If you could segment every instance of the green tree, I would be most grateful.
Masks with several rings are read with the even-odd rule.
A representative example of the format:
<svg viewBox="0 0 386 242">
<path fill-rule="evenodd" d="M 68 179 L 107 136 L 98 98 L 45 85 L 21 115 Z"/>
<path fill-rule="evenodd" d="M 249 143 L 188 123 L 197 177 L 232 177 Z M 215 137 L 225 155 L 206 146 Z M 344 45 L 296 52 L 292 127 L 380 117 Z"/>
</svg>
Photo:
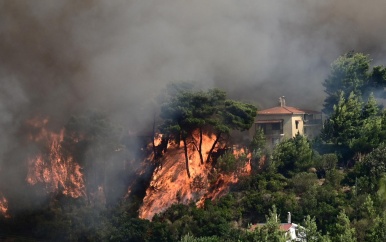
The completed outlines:
<svg viewBox="0 0 386 242">
<path fill-rule="evenodd" d="M 305 171 L 312 166 L 312 158 L 313 152 L 311 146 L 306 137 L 298 134 L 296 136 L 290 139 L 284 141 L 280 143 L 274 148 L 272 160 L 274 164 L 277 168 L 280 173 L 285 175 L 290 176 L 296 172 Z"/>
<path fill-rule="evenodd" d="M 382 117 L 379 106 L 376 101 L 373 95 L 371 94 L 367 102 L 364 106 L 361 114 L 362 124 L 358 129 L 358 133 L 357 137 L 353 138 L 350 143 L 350 147 L 354 152 L 361 153 L 368 153 L 370 152 L 381 144 L 386 136 L 385 135 L 386 127 L 384 123 L 386 120 Z"/>
<path fill-rule="evenodd" d="M 385 145 L 381 145 L 381 146 L 372 151 L 369 155 L 366 156 L 362 164 L 362 173 L 363 175 L 367 175 L 373 177 L 378 181 L 383 175 L 386 171 L 386 156 L 385 158 L 386 147 Z"/>
<path fill-rule="evenodd" d="M 311 189 L 315 186 L 316 186 L 318 181 L 315 173 L 310 173 L 302 172 L 300 173 L 296 173 L 291 179 L 291 183 L 295 193 L 297 194 L 301 194 Z"/>
<path fill-rule="evenodd" d="M 217 242 L 221 241 L 218 237 L 214 236 L 208 237 L 199 237 L 197 238 L 189 234 L 185 234 L 181 239 L 180 242 Z"/>
<path fill-rule="evenodd" d="M 320 158 L 319 162 L 317 165 L 318 167 L 316 168 L 322 169 L 326 171 L 332 170 L 335 169 L 338 162 L 338 158 L 336 154 L 334 153 L 329 153 L 327 154 L 323 154 Z"/>
<path fill-rule="evenodd" d="M 376 233 L 375 228 L 376 228 L 380 218 L 376 211 L 373 200 L 372 200 L 370 195 L 367 195 L 361 203 L 361 204 L 356 206 L 359 208 L 355 208 L 355 214 L 356 218 L 354 221 L 353 226 L 356 230 L 356 236 L 359 241 L 380 241 L 372 239 Z M 361 198 L 362 201 L 364 196 L 360 196 L 357 198 Z"/>
<path fill-rule="evenodd" d="M 322 138 L 327 142 L 332 142 L 336 145 L 342 145 L 349 146 L 351 140 L 358 137 L 358 129 L 362 124 L 361 115 L 362 103 L 359 99 L 354 92 L 351 92 L 347 100 L 344 97 L 344 93 L 341 91 L 338 104 L 334 106 L 332 115 L 326 121 L 323 129 L 322 130 Z"/>
<path fill-rule="evenodd" d="M 264 132 L 262 128 L 258 128 L 255 132 L 254 136 L 253 137 L 249 146 L 250 151 L 252 151 L 252 155 L 251 166 L 253 172 L 257 172 L 257 171 L 265 169 L 269 169 L 269 160 L 267 159 L 269 151 L 266 148 L 266 138 L 264 134 Z M 263 158 L 264 162 L 261 163 L 261 162 Z"/>
<path fill-rule="evenodd" d="M 192 140 L 195 147 L 199 154 L 201 163 L 202 165 L 204 162 L 202 151 L 202 145 L 203 133 L 208 132 L 212 130 L 213 124 L 216 124 L 215 120 L 221 112 L 223 108 L 222 106 L 226 100 L 226 93 L 218 89 L 211 89 L 206 92 L 200 91 L 190 93 L 191 97 L 191 103 L 192 105 L 191 110 L 192 114 L 191 121 L 191 125 L 196 127 L 199 133 L 198 142 L 192 135 Z"/>
<path fill-rule="evenodd" d="M 343 172 L 339 170 L 335 169 L 331 169 L 326 172 L 325 183 L 325 185 L 328 185 L 332 187 L 333 189 L 338 190 L 341 188 L 341 181 L 343 180 L 344 176 Z"/>
<path fill-rule="evenodd" d="M 355 229 L 351 227 L 350 222 L 350 221 L 344 210 L 342 210 L 339 214 L 337 218 L 337 223 L 335 226 L 335 235 L 333 241 L 342 242 L 353 242 L 357 241 L 355 235 L 356 234 Z"/>
<path fill-rule="evenodd" d="M 325 142 L 330 142 L 334 144 L 336 149 L 347 159 L 352 158 L 347 156 L 356 153 L 360 158 L 362 154 L 368 153 L 380 145 L 386 136 L 386 120 L 384 114 L 381 114 L 380 109 L 373 95 L 371 93 L 366 103 L 363 103 L 357 95 L 352 92 L 347 99 L 343 98 L 345 93 L 341 92 L 338 104 L 334 106 L 334 110 L 330 117 L 325 122 L 321 136 Z"/>
<path fill-rule="evenodd" d="M 386 207 L 386 173 L 383 173 L 381 177 L 379 178 L 377 194 L 378 200 L 379 198 L 380 205 L 379 205 L 382 209 Z"/>
<path fill-rule="evenodd" d="M 266 144 L 266 138 L 264 134 L 264 132 L 262 128 L 257 128 L 250 144 L 250 150 L 253 151 L 263 150 L 265 148 Z"/>
<path fill-rule="evenodd" d="M 371 93 L 368 99 L 363 108 L 362 114 L 362 118 L 365 119 L 369 118 L 370 117 L 379 116 L 380 114 L 380 107 L 377 102 L 373 94 L 374 93 Z"/>
<path fill-rule="evenodd" d="M 385 68 L 381 66 L 377 66 L 371 69 L 371 60 L 369 56 L 362 53 L 357 53 L 350 51 L 337 58 L 331 65 L 331 70 L 329 76 L 323 83 L 327 96 L 325 100 L 323 112 L 330 115 L 334 110 L 333 107 L 339 103 L 341 92 L 346 100 L 352 92 L 357 96 L 366 99 L 371 92 L 375 90 L 379 90 L 385 86 L 386 74 Z"/>
<path fill-rule="evenodd" d="M 385 137 L 384 134 L 384 130 L 382 130 L 382 121 L 383 121 L 381 117 L 370 117 L 362 121 L 363 122 L 362 126 L 358 127 L 358 135 L 350 141 L 349 146 L 354 152 L 359 153 L 363 153 L 367 154 L 379 146 L 383 141 Z"/>
<path fill-rule="evenodd" d="M 209 123 L 212 124 L 212 132 L 215 132 L 216 138 L 208 154 L 207 161 L 208 163 L 212 153 L 218 142 L 224 136 L 228 136 L 232 130 L 244 131 L 249 129 L 252 125 L 257 114 L 257 110 L 254 105 L 238 101 L 228 99 L 224 101 L 223 105 L 219 105 L 217 110 L 216 115 L 212 116 Z"/>
<path fill-rule="evenodd" d="M 382 90 L 383 88 L 386 84 L 386 67 L 382 66 L 374 66 L 374 67 L 371 74 L 370 81 L 370 87 L 374 90 Z M 384 92 L 380 92 L 381 95 L 378 96 L 385 99 L 385 94 Z"/>
<path fill-rule="evenodd" d="M 381 242 L 386 241 L 386 213 L 383 211 L 382 213 L 374 218 L 373 217 L 374 224 L 368 229 L 370 230 L 367 235 L 366 240 L 367 241 Z"/>
<path fill-rule="evenodd" d="M 188 153 L 187 148 L 188 138 L 197 127 L 202 120 L 197 119 L 193 115 L 193 92 L 189 91 L 181 91 L 172 97 L 163 104 L 161 113 L 161 117 L 164 121 L 160 128 L 161 132 L 174 139 L 179 143 L 181 138 L 184 144 L 185 163 L 188 177 L 190 177 L 189 164 Z"/>
<path fill-rule="evenodd" d="M 238 171 L 240 168 L 245 167 L 245 165 L 248 161 L 247 155 L 244 154 L 237 157 L 234 155 L 232 151 L 226 151 L 225 153 L 218 158 L 216 162 L 215 167 L 219 172 L 230 173 Z"/>
<path fill-rule="evenodd" d="M 326 242 L 331 241 L 328 235 L 323 236 L 319 230 L 318 231 L 317 225 L 315 219 L 315 217 L 310 218 L 312 217 L 309 215 L 307 215 L 303 222 L 303 226 L 300 226 L 299 229 L 299 234 L 304 236 L 305 237 L 307 242 Z"/>
<path fill-rule="evenodd" d="M 380 183 L 379 182 L 386 172 L 386 159 L 385 155 L 386 151 L 386 145 L 381 145 L 368 154 L 364 159 L 363 162 L 357 163 L 354 169 L 355 176 L 362 181 L 361 177 L 368 181 L 361 187 L 367 191 L 372 192 L 377 191 Z"/>
<path fill-rule="evenodd" d="M 256 114 L 256 108 L 252 105 L 237 101 L 226 99 L 226 93 L 217 89 L 213 89 L 206 92 L 200 91 L 184 90 L 177 93 L 163 104 L 162 108 L 161 117 L 164 121 L 160 128 L 161 132 L 178 141 L 181 139 L 184 144 L 184 150 L 187 174 L 190 178 L 188 159 L 188 139 L 192 140 L 193 143 L 199 153 L 201 162 L 204 163 L 202 152 L 202 136 L 204 132 L 216 134 L 216 138 L 209 152 L 207 160 L 208 162 L 213 151 L 222 135 L 229 135 L 231 130 L 246 130 L 250 128 L 254 121 Z M 194 137 L 194 132 L 199 131 L 198 143 Z"/>
<path fill-rule="evenodd" d="M 278 214 L 275 205 L 273 205 L 271 211 L 270 209 L 269 214 L 270 215 L 266 216 L 266 224 L 260 228 L 258 227 L 255 232 L 255 236 L 254 241 L 262 241 L 266 242 L 270 241 L 275 242 L 283 242 L 287 241 L 287 239 L 283 231 L 280 231 L 280 222 Z"/>
</svg>

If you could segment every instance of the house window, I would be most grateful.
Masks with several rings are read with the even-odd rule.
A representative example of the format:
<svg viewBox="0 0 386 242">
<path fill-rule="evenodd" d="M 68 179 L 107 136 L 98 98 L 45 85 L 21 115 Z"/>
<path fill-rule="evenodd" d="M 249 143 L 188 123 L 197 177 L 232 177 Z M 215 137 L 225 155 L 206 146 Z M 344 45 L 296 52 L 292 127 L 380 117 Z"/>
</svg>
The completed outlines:
<svg viewBox="0 0 386 242">
<path fill-rule="evenodd" d="M 255 131 L 259 130 L 257 129 L 262 129 L 265 135 L 267 130 L 266 124 L 255 124 Z"/>
<path fill-rule="evenodd" d="M 273 131 L 274 130 L 280 130 L 281 128 L 281 124 L 279 123 L 273 123 L 271 127 Z"/>
<path fill-rule="evenodd" d="M 307 120 L 312 120 L 313 118 L 313 114 L 304 114 L 304 120 L 309 121 Z"/>
<path fill-rule="evenodd" d="M 296 119 L 295 124 L 296 129 L 298 129 L 299 121 L 297 120 Z"/>
</svg>

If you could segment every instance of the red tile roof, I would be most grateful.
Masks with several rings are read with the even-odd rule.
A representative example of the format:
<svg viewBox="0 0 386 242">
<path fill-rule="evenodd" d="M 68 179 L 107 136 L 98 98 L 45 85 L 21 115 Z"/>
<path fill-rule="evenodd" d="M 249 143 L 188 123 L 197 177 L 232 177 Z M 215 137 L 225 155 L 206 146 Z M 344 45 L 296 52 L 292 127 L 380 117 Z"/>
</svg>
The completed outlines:
<svg viewBox="0 0 386 242">
<path fill-rule="evenodd" d="M 275 107 L 259 111 L 258 112 L 259 115 L 266 115 L 285 114 L 292 115 L 295 114 L 316 114 L 320 113 L 320 112 L 309 110 L 301 109 L 293 107 L 287 106 L 277 106 L 279 107 Z"/>
<path fill-rule="evenodd" d="M 280 230 L 283 231 L 287 231 L 293 226 L 292 223 L 281 223 L 279 227 Z M 248 229 L 252 231 L 254 230 L 258 227 L 260 228 L 264 226 L 265 225 L 267 224 L 264 223 L 257 223 L 259 224 L 250 225 L 252 226 Z"/>
<path fill-rule="evenodd" d="M 283 223 L 281 224 L 280 225 L 280 230 L 283 231 L 287 231 L 292 227 L 292 223 Z"/>
</svg>

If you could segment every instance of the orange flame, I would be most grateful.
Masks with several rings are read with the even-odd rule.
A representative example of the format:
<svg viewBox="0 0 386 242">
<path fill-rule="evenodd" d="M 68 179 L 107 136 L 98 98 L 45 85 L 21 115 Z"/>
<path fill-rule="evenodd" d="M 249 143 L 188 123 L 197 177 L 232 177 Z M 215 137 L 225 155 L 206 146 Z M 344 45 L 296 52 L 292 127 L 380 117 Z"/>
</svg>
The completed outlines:
<svg viewBox="0 0 386 242">
<path fill-rule="evenodd" d="M 4 196 L 0 193 L 0 215 L 2 215 L 6 218 L 7 218 L 11 217 L 7 214 L 8 208 L 8 202 Z"/>
<path fill-rule="evenodd" d="M 230 185 L 238 182 L 239 176 L 245 176 L 251 174 L 251 163 L 252 153 L 246 153 L 246 149 L 235 146 L 234 145 L 233 149 L 233 154 L 236 158 L 239 157 L 246 154 L 247 156 L 246 156 L 248 160 L 243 167 L 239 170 L 230 174 L 219 174 L 216 180 L 212 185 L 209 190 L 196 204 L 197 207 L 203 207 L 206 199 L 210 199 L 213 201 L 217 199 L 226 194 L 229 190 Z"/>
<path fill-rule="evenodd" d="M 248 162 L 244 168 L 236 174 L 221 174 L 217 176 L 215 181 L 210 181 L 209 179 L 212 168 L 212 164 L 207 164 L 201 165 L 199 154 L 191 142 L 188 147 L 189 159 L 189 165 L 191 176 L 189 180 L 185 167 L 185 160 L 183 148 L 178 148 L 175 146 L 170 146 L 167 152 L 162 159 L 162 166 L 154 171 L 150 185 L 146 192 L 143 204 L 139 211 L 139 217 L 151 220 L 155 214 L 162 212 L 173 204 L 180 203 L 186 204 L 197 201 L 196 206 L 202 206 L 204 201 L 209 198 L 213 200 L 222 196 L 228 191 L 229 185 L 238 181 L 238 174 L 250 174 L 250 162 Z M 202 153 L 205 161 L 216 137 L 212 136 L 204 135 L 202 145 Z M 239 151 L 240 155 L 244 152 Z"/>
<path fill-rule="evenodd" d="M 37 130 L 37 132 L 29 135 L 29 140 L 36 142 L 43 142 L 44 145 L 47 146 L 48 152 L 38 154 L 28 160 L 28 164 L 29 168 L 26 180 L 29 184 L 34 185 L 38 183 L 42 183 L 45 184 L 47 192 L 54 192 L 59 191 L 65 195 L 76 198 L 85 195 L 85 190 L 83 178 L 83 174 L 81 172 L 81 167 L 75 162 L 74 162 L 72 157 L 63 157 L 60 152 L 61 147 L 60 145 L 63 140 L 64 132 L 63 128 L 58 134 L 49 131 L 46 127 L 48 119 L 39 120 L 39 119 L 28 120 L 27 124 Z"/>
</svg>

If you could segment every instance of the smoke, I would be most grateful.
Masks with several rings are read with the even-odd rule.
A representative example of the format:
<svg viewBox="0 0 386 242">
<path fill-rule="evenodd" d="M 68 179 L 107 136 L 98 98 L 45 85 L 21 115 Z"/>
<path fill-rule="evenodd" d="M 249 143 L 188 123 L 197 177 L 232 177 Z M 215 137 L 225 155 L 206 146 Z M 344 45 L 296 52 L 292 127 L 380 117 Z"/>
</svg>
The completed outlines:
<svg viewBox="0 0 386 242">
<path fill-rule="evenodd" d="M 275 105 L 279 96 L 286 96 L 288 106 L 320 109 L 324 99 L 322 83 L 328 74 L 330 63 L 342 53 L 353 50 L 370 54 L 376 64 L 384 64 L 386 32 L 382 31 L 385 18 L 382 0 L 365 1 L 353 0 L 349 2 L 328 0 L 324 1 L 256 1 L 248 0 L 240 1 L 218 0 L 177 1 L 169 0 L 128 1 L 120 0 L 111 1 L 93 0 L 78 1 L 74 0 L 63 1 L 45 0 L 36 1 L 0 0 L 0 132 L 0 172 L 10 174 L 0 180 L 0 191 L 9 184 L 20 184 L 25 173 L 19 169 L 23 162 L 23 134 L 19 131 L 25 120 L 35 116 L 50 117 L 53 130 L 62 127 L 72 113 L 94 108 L 105 111 L 113 120 L 132 130 L 139 130 L 147 127 L 158 104 L 156 98 L 168 82 L 195 81 L 208 88 L 216 87 L 227 91 L 231 97 L 255 103 L 263 108 Z"/>
</svg>

